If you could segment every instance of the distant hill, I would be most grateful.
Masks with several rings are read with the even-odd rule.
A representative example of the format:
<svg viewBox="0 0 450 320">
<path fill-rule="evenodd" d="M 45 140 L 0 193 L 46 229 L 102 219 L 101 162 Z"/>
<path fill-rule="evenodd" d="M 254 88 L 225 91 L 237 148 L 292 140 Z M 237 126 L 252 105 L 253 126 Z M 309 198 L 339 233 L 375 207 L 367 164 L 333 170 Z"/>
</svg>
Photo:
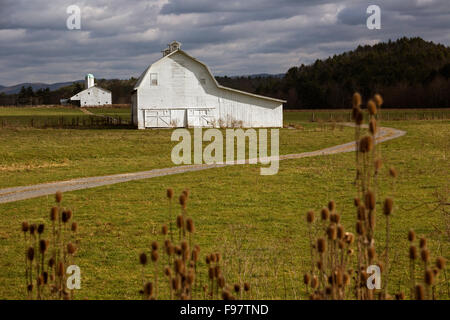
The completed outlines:
<svg viewBox="0 0 450 320">
<path fill-rule="evenodd" d="M 2 92 L 6 94 L 15 94 L 19 93 L 22 87 L 26 88 L 30 87 L 35 91 L 39 90 L 40 89 L 44 89 L 49 88 L 50 91 L 53 91 L 63 87 L 71 85 L 75 82 L 80 82 L 81 84 L 84 80 L 76 80 L 78 81 L 66 82 L 61 82 L 49 84 L 43 83 L 21 83 L 16 85 L 10 86 L 0 86 L 0 93 Z"/>
</svg>

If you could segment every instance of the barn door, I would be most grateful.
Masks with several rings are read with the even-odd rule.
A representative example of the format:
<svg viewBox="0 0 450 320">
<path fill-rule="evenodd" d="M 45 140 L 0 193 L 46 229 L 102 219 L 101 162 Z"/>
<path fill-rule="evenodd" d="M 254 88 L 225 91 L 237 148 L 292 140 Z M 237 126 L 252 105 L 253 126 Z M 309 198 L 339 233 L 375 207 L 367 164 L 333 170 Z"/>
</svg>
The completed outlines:
<svg viewBox="0 0 450 320">
<path fill-rule="evenodd" d="M 188 126 L 193 127 L 212 127 L 213 125 L 213 119 L 212 110 L 206 109 L 189 109 L 188 112 Z"/>
<path fill-rule="evenodd" d="M 145 110 L 145 127 L 171 127 L 170 120 L 170 110 Z"/>
</svg>

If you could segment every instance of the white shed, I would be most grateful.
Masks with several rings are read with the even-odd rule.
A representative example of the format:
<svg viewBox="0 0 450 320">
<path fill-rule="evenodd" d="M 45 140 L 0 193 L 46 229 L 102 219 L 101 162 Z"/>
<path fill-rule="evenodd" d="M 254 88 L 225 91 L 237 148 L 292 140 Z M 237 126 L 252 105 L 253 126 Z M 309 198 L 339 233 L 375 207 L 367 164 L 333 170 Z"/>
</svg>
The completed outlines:
<svg viewBox="0 0 450 320">
<path fill-rule="evenodd" d="M 91 74 L 87 74 L 85 78 L 85 85 L 86 89 L 76 94 L 69 99 L 72 101 L 78 101 L 81 107 L 93 106 L 112 105 L 112 98 L 111 91 L 99 87 L 94 84 L 94 76 Z"/>
<path fill-rule="evenodd" d="M 163 53 L 163 57 L 148 67 L 139 78 L 132 95 L 132 115 L 133 123 L 140 129 L 158 127 L 283 127 L 283 103 L 286 101 L 249 93 L 221 86 L 216 80 L 206 65 L 190 56 L 180 48 L 180 44 L 174 40 Z"/>
</svg>

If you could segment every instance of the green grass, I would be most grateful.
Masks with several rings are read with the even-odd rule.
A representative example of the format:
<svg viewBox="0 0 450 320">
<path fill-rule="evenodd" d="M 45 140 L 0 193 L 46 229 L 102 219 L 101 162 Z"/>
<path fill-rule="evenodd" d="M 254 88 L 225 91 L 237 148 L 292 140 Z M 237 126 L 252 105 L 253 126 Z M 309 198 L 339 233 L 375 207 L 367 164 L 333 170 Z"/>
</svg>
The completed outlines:
<svg viewBox="0 0 450 320">
<path fill-rule="evenodd" d="M 286 111 L 284 114 L 284 122 L 288 124 L 307 121 L 320 122 L 342 122 L 351 121 L 349 110 L 298 110 L 294 111 Z M 381 115 L 381 119 L 387 121 L 423 120 L 432 120 L 439 119 L 441 120 L 450 119 L 450 109 L 382 109 Z"/>
<path fill-rule="evenodd" d="M 171 149 L 178 143 L 170 141 L 172 130 L 163 130 L 102 129 L 94 130 L 60 129 L 4 128 L 0 133 L 0 171 L 2 178 L 0 182 L 0 188 L 62 180 L 79 177 L 83 177 L 140 171 L 174 166 L 171 160 Z M 350 141 L 353 137 L 352 129 L 327 125 L 305 124 L 302 130 L 281 129 L 280 154 L 288 154 L 314 150 Z"/>
<path fill-rule="evenodd" d="M 258 166 L 235 166 L 188 173 L 71 192 L 64 195 L 64 205 L 74 209 L 74 218 L 79 224 L 79 249 L 76 259 L 82 274 L 82 289 L 76 293 L 78 298 L 101 299 L 139 299 L 140 280 L 139 253 L 148 249 L 151 241 L 162 237 L 156 235 L 162 223 L 168 223 L 168 207 L 165 193 L 166 187 L 173 187 L 177 194 L 188 187 L 191 194 L 188 209 L 196 224 L 195 242 L 201 246 L 201 262 L 205 254 L 217 250 L 223 252 L 225 278 L 232 282 L 238 279 L 238 267 L 243 278 L 252 284 L 252 298 L 298 298 L 304 290 L 301 280 L 309 265 L 309 256 L 305 212 L 310 209 L 320 210 L 330 199 L 336 200 L 338 211 L 342 213 L 342 222 L 348 231 L 354 231 L 355 215 L 353 207 L 354 187 L 354 153 L 281 161 L 279 174 L 272 176 L 260 176 Z M 413 227 L 419 236 L 426 236 L 432 256 L 442 255 L 450 259 L 448 221 L 443 219 L 442 208 L 435 210 L 436 192 L 442 194 L 448 203 L 448 190 L 450 178 L 448 131 L 450 127 L 450 121 L 396 121 L 382 124 L 407 131 L 406 136 L 382 144 L 384 167 L 380 182 L 381 190 L 379 201 L 376 239 L 378 254 L 382 255 L 384 239 L 384 222 L 380 208 L 382 199 L 389 195 L 395 198 L 394 212 L 391 219 L 391 287 L 394 294 L 399 288 L 408 294 L 408 266 L 406 233 Z M 102 136 L 103 131 L 86 131 L 85 154 L 81 142 L 69 158 L 70 166 L 74 162 L 84 163 L 90 173 L 108 171 L 108 165 L 100 166 L 102 160 L 116 171 L 130 170 L 146 162 L 148 166 L 166 164 L 166 150 L 161 141 L 167 141 L 170 131 L 156 130 L 152 131 L 120 131 L 108 139 Z M 0 205 L 0 299 L 23 298 L 23 248 L 20 224 L 24 219 L 33 222 L 45 221 L 54 198 L 50 196 Z M 347 141 L 353 134 L 345 130 L 306 132 L 283 129 L 281 138 L 289 141 L 281 147 L 284 152 L 303 151 Z M 61 161 L 60 154 L 67 154 L 72 146 L 64 146 L 71 140 L 77 146 L 76 131 L 51 132 L 55 145 L 44 135 L 29 144 L 36 147 L 38 141 L 46 141 L 39 150 L 53 150 L 45 161 Z M 72 171 L 60 172 L 54 167 L 41 177 L 37 169 L 25 178 L 16 173 L 7 178 L 23 182 L 63 176 Z M 38 162 L 46 153 L 37 156 L 31 147 L 20 152 L 8 149 L 15 156 L 7 158 L 9 165 L 26 157 Z M 126 152 L 120 153 L 120 148 L 109 150 L 123 138 L 131 142 L 141 141 L 142 145 L 135 145 Z M 21 141 L 42 133 L 33 131 L 5 132 Z M 393 188 L 386 171 L 391 166 L 395 166 L 400 174 Z M 442 298 L 449 298 L 443 285 L 437 288 Z M 149 161 L 159 151 L 162 158 Z M 315 128 L 314 124 L 305 123 L 305 128 Z M 203 261 L 201 267 L 204 282 L 205 270 Z M 143 142 L 160 141 L 152 145 Z M 293 135 L 290 141 L 284 134 Z M 151 140 L 153 136 L 159 136 L 158 140 Z M 151 267 L 146 270 L 150 278 Z M 166 297 L 167 290 L 160 289 Z"/>
<path fill-rule="evenodd" d="M 118 119 L 127 120 L 127 121 L 131 120 L 131 107 L 93 107 L 91 108 L 86 108 L 86 109 L 95 114 L 103 115 L 113 117 Z"/>
</svg>

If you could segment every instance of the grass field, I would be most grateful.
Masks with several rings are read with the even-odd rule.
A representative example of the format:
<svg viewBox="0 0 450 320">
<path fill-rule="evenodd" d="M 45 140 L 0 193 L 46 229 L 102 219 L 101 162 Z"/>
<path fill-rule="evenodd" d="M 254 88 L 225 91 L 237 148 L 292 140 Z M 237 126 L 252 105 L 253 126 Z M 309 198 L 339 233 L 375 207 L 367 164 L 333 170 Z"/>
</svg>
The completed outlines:
<svg viewBox="0 0 450 320">
<path fill-rule="evenodd" d="M 187 187 L 191 193 L 188 209 L 196 224 L 195 242 L 201 246 L 201 256 L 212 251 L 223 252 L 225 278 L 232 282 L 241 279 L 252 283 L 251 297 L 271 299 L 298 298 L 306 295 L 301 279 L 309 264 L 309 252 L 305 214 L 308 209 L 320 210 L 331 198 L 336 201 L 338 211 L 342 213 L 342 224 L 350 231 L 354 231 L 354 153 L 281 161 L 278 175 L 261 177 L 258 166 L 235 166 L 149 179 L 66 193 L 62 204 L 73 209 L 75 221 L 79 224 L 77 261 L 82 273 L 82 289 L 76 293 L 77 298 L 136 299 L 141 285 L 141 269 L 138 262 L 138 254 L 149 248 L 151 241 L 162 237 L 158 233 L 162 223 L 168 223 L 168 206 L 165 189 L 172 186 L 177 194 Z M 438 197 L 449 203 L 450 164 L 448 160 L 450 147 L 449 136 L 450 120 L 382 122 L 382 125 L 408 131 L 405 136 L 382 144 L 382 153 L 385 164 L 380 182 L 380 200 L 389 195 L 395 198 L 394 213 L 391 220 L 392 260 L 390 285 L 394 292 L 407 291 L 408 278 L 407 231 L 413 227 L 418 235 L 426 236 L 432 256 L 442 255 L 450 260 L 450 253 L 448 209 L 438 205 Z M 1 158 L 1 187 L 20 185 L 86 176 L 125 172 L 170 166 L 170 130 L 81 130 L 1 129 L 0 134 Z M 0 299 L 25 298 L 23 279 L 23 247 L 19 224 L 24 220 L 35 222 L 45 221 L 55 200 L 51 196 L 0 205 Z M 285 113 L 285 121 L 300 124 L 303 130 L 281 129 L 280 154 L 309 151 L 350 141 L 353 137 L 353 130 L 296 119 L 291 113 Z M 377 237 L 379 256 L 383 255 L 384 221 L 378 212 Z M 400 175 L 393 187 L 386 173 L 389 166 L 395 166 Z M 448 282 L 437 287 L 441 297 L 449 299 Z M 202 282 L 206 281 L 204 262 L 201 258 Z M 168 292 L 161 287 L 161 297 L 168 297 Z"/>
</svg>

